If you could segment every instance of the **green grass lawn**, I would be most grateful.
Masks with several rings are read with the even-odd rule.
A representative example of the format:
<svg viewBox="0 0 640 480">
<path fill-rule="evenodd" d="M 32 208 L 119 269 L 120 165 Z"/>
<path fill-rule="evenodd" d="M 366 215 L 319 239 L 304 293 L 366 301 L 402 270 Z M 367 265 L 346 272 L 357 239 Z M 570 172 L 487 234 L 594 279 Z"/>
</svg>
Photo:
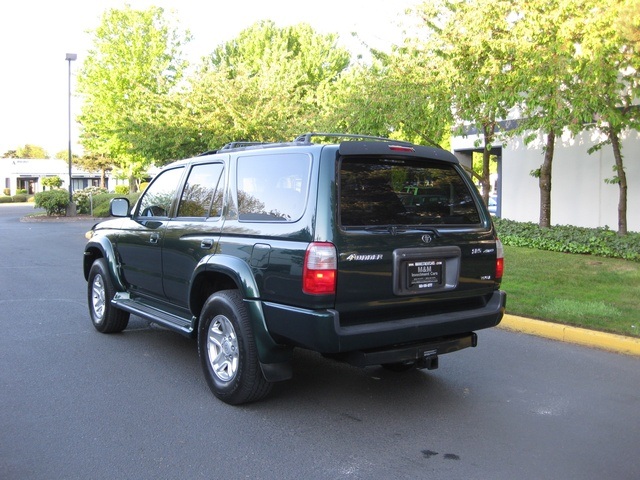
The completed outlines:
<svg viewBox="0 0 640 480">
<path fill-rule="evenodd" d="M 640 263 L 622 260 L 583 255 L 552 252 L 505 245 L 505 275 L 501 286 L 507 293 L 507 313 L 625 335 L 640 337 Z"/>
</svg>

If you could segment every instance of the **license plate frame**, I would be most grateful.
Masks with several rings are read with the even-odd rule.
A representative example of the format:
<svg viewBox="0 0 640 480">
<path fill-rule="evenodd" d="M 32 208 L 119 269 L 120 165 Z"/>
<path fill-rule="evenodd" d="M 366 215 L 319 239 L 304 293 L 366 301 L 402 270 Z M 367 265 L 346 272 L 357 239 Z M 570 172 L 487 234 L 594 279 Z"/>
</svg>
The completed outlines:
<svg viewBox="0 0 640 480">
<path fill-rule="evenodd" d="M 395 250 L 393 254 L 393 291 L 395 295 L 406 296 L 427 295 L 456 289 L 459 281 L 461 260 L 461 249 L 456 246 L 442 246 L 444 247 L 414 248 L 404 248 Z M 419 271 L 418 267 L 431 267 L 431 271 L 426 268 Z"/>
<path fill-rule="evenodd" d="M 432 259 L 414 260 L 405 262 L 404 269 L 406 272 L 406 289 L 410 292 L 421 292 L 433 290 L 442 287 L 446 272 L 446 260 L 441 258 L 439 259 Z"/>
</svg>

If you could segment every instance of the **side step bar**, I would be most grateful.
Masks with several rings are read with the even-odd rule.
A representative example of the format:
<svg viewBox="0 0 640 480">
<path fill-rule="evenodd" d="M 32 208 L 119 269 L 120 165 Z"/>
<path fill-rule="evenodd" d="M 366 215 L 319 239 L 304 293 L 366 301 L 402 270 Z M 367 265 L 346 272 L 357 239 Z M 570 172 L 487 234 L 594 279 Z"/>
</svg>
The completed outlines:
<svg viewBox="0 0 640 480">
<path fill-rule="evenodd" d="M 194 333 L 195 317 L 188 318 L 163 311 L 149 305 L 138 299 L 131 299 L 129 293 L 117 292 L 112 301 L 112 305 L 119 309 L 126 311 L 158 324 L 162 325 L 177 332 L 189 337 L 193 337 Z"/>
</svg>

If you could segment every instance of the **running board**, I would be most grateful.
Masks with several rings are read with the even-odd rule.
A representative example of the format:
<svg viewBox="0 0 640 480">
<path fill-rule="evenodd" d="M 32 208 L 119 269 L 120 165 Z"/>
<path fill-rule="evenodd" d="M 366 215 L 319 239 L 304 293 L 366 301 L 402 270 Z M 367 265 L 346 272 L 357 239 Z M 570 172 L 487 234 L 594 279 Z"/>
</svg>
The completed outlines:
<svg viewBox="0 0 640 480">
<path fill-rule="evenodd" d="M 129 294 L 124 292 L 117 292 L 111 303 L 117 308 L 131 313 L 138 316 L 176 331 L 191 338 L 194 333 L 195 317 L 187 318 L 164 311 L 147 304 L 137 299 L 131 299 Z"/>
</svg>

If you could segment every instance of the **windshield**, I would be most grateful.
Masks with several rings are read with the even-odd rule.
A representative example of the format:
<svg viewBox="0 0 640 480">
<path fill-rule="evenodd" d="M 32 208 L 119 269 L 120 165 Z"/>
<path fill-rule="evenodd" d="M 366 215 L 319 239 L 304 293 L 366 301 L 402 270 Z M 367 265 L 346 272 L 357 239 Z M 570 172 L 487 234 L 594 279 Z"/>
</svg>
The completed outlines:
<svg viewBox="0 0 640 480">
<path fill-rule="evenodd" d="M 346 157 L 341 160 L 340 169 L 340 222 L 343 227 L 381 225 L 421 226 L 426 225 L 467 225 L 481 223 L 476 204 L 467 184 L 452 164 L 432 161 L 353 157 Z"/>
</svg>

